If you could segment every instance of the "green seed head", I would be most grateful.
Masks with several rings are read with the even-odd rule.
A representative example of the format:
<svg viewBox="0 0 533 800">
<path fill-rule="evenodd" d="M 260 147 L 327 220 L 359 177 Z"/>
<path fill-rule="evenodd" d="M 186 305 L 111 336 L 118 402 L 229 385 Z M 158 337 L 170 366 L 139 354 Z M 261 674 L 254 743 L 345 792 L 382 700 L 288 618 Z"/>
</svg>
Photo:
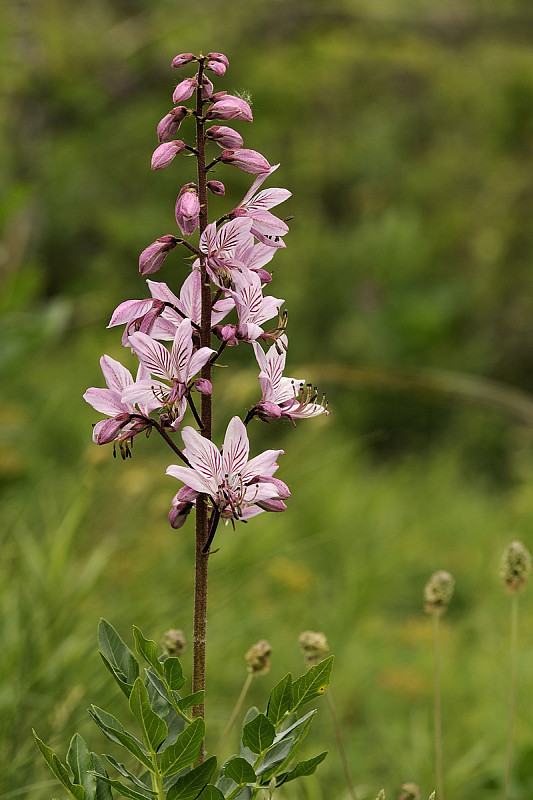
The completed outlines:
<svg viewBox="0 0 533 800">
<path fill-rule="evenodd" d="M 271 666 L 270 661 L 270 657 L 272 650 L 271 646 L 267 640 L 262 640 L 251 646 L 245 655 L 245 660 L 247 664 L 248 672 L 255 675 L 268 673 Z"/>
<path fill-rule="evenodd" d="M 532 560 L 531 554 L 521 541 L 515 541 L 508 544 L 502 555 L 500 566 L 500 576 L 505 587 L 510 594 L 514 594 L 518 591 L 522 590 L 531 572 Z"/>
<path fill-rule="evenodd" d="M 329 654 L 329 646 L 325 635 L 322 632 L 308 631 L 301 633 L 298 640 L 308 666 L 316 665 Z"/>
<path fill-rule="evenodd" d="M 410 782 L 403 784 L 400 791 L 400 795 L 398 796 L 398 800 L 418 800 L 421 796 L 420 790 L 417 784 Z"/>
<path fill-rule="evenodd" d="M 178 657 L 186 650 L 186 641 L 182 630 L 176 629 L 170 629 L 163 634 L 161 641 L 162 649 L 172 657 Z"/>
<path fill-rule="evenodd" d="M 446 611 L 453 594 L 455 581 L 452 575 L 446 571 L 438 571 L 433 574 L 424 588 L 424 611 L 429 614 L 440 616 Z"/>
</svg>

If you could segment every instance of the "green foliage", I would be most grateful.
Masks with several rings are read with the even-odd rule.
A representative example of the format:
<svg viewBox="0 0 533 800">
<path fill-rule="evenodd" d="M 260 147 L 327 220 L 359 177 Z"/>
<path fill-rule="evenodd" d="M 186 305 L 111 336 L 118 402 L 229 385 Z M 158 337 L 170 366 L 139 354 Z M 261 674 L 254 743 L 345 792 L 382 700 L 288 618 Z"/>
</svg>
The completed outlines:
<svg viewBox="0 0 533 800">
<path fill-rule="evenodd" d="M 137 659 L 110 623 L 101 619 L 98 631 L 101 657 L 121 689 L 129 697 L 129 709 L 140 730 L 140 739 L 125 729 L 115 716 L 95 706 L 89 712 L 94 722 L 109 740 L 119 745 L 139 763 L 133 770 L 110 755 L 104 756 L 121 778 L 109 777 L 99 757 L 90 752 L 79 733 L 72 738 L 64 765 L 53 751 L 34 734 L 38 746 L 48 766 L 74 800 L 112 800 L 112 790 L 130 800 L 197 800 L 210 800 L 255 798 L 261 789 L 273 783 L 279 786 L 298 777 L 311 775 L 327 753 L 298 763 L 287 772 L 287 767 L 295 757 L 315 710 L 298 720 L 294 712 L 305 703 L 319 695 L 328 682 L 332 664 L 331 658 L 312 668 L 293 683 L 289 674 L 272 689 L 270 703 L 274 721 L 254 708 L 249 711 L 243 723 L 241 754 L 233 756 L 224 763 L 216 785 L 209 783 L 217 767 L 217 757 L 202 758 L 206 730 L 203 718 L 191 720 L 185 717 L 179 706 L 182 700 L 198 699 L 198 694 L 180 699 L 176 687 L 182 688 L 184 681 L 180 660 L 174 657 L 158 656 L 155 642 L 146 639 L 138 627 L 133 628 L 136 651 L 148 664 L 143 681 Z M 286 696 L 286 686 L 296 688 Z M 144 769 L 142 775 L 137 775 L 139 765 Z"/>
</svg>

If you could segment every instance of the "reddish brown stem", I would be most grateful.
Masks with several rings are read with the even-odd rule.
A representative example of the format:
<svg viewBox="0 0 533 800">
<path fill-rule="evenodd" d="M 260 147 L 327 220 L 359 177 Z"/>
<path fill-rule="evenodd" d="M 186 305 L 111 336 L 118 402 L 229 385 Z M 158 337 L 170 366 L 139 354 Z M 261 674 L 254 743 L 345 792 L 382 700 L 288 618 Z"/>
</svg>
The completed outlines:
<svg viewBox="0 0 533 800">
<path fill-rule="evenodd" d="M 209 538 L 207 505 L 205 495 L 199 495 L 196 504 L 195 590 L 193 646 L 193 667 L 192 692 L 205 690 L 206 655 L 207 599 L 208 553 L 202 552 Z M 196 137 L 198 184 L 198 195 L 200 207 L 199 225 L 200 235 L 204 232 L 208 222 L 207 185 L 202 90 L 202 82 L 204 59 L 199 61 L 198 86 L 196 93 Z M 202 306 L 200 330 L 201 347 L 211 347 L 211 285 L 207 274 L 205 256 L 200 256 L 202 292 Z M 201 409 L 202 435 L 208 439 L 212 440 L 212 395 L 202 394 Z M 201 371 L 201 378 L 211 381 L 212 368 L 209 360 Z M 193 717 L 205 717 L 204 702 L 192 708 Z M 199 760 L 203 761 L 203 751 Z"/>
</svg>

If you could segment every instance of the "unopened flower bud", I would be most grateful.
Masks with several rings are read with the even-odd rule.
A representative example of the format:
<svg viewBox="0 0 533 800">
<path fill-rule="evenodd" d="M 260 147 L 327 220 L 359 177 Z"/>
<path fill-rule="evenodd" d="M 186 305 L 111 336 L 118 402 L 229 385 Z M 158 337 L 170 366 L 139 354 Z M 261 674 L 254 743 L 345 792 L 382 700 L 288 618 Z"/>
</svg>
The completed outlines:
<svg viewBox="0 0 533 800">
<path fill-rule="evenodd" d="M 223 163 L 233 165 L 248 173 L 255 174 L 261 174 L 269 171 L 271 166 L 265 157 L 256 151 L 249 149 L 237 149 L 235 150 L 230 149 L 222 151 L 220 159 Z"/>
<path fill-rule="evenodd" d="M 421 796 L 420 790 L 417 784 L 410 782 L 403 784 L 400 791 L 400 795 L 398 796 L 398 800 L 418 800 Z"/>
<path fill-rule="evenodd" d="M 151 168 L 154 170 L 166 168 L 171 163 L 175 156 L 185 148 L 185 143 L 180 140 L 175 140 L 161 144 L 153 153 L 151 161 Z"/>
<path fill-rule="evenodd" d="M 202 378 L 200 378 L 194 381 L 194 386 L 197 391 L 203 394 L 210 395 L 212 394 L 212 385 L 210 380 Z"/>
<path fill-rule="evenodd" d="M 139 261 L 139 270 L 142 275 L 151 274 L 158 271 L 169 252 L 175 248 L 178 242 L 177 237 L 170 235 L 164 235 L 150 245 L 140 254 Z"/>
<path fill-rule="evenodd" d="M 104 445 L 116 440 L 119 433 L 131 420 L 131 415 L 127 413 L 120 413 L 114 417 L 101 421 L 94 426 L 93 431 L 93 441 L 100 445 Z"/>
<path fill-rule="evenodd" d="M 172 67 L 177 68 L 181 67 L 195 60 L 196 60 L 194 54 L 190 53 L 181 53 L 174 58 L 172 62 Z"/>
<path fill-rule="evenodd" d="M 197 86 L 197 82 L 196 78 L 186 78 L 177 85 L 173 93 L 173 97 L 172 98 L 175 105 L 177 105 L 190 98 L 194 92 Z"/>
<path fill-rule="evenodd" d="M 211 119 L 223 119 L 221 120 L 236 119 L 252 122 L 253 116 L 249 104 L 241 98 L 227 94 L 223 94 L 208 110 L 206 114 L 206 118 Z M 212 96 L 214 100 L 219 93 Z"/>
<path fill-rule="evenodd" d="M 223 183 L 217 180 L 211 180 L 207 182 L 207 187 L 213 194 L 220 195 L 225 195 L 225 187 Z"/>
<path fill-rule="evenodd" d="M 512 541 L 505 549 L 502 555 L 500 566 L 500 576 L 505 587 L 509 594 L 513 594 L 523 589 L 531 571 L 532 562 L 532 558 L 530 553 L 523 543 L 519 541 Z"/>
<path fill-rule="evenodd" d="M 309 631 L 305 631 L 300 634 L 298 641 L 303 653 L 305 659 L 308 666 L 317 664 L 326 657 L 329 652 L 329 646 L 325 634 L 321 632 Z"/>
<path fill-rule="evenodd" d="M 242 136 L 237 132 L 226 126 L 217 126 L 215 125 L 206 130 L 206 138 L 210 139 L 224 149 L 237 149 L 242 148 L 243 142 Z"/>
<path fill-rule="evenodd" d="M 157 129 L 157 133 L 159 142 L 167 142 L 173 139 L 183 120 L 187 116 L 188 110 L 185 106 L 177 106 L 170 111 L 158 124 Z"/>
<path fill-rule="evenodd" d="M 200 206 L 196 184 L 189 183 L 182 187 L 177 199 L 175 209 L 175 215 L 177 223 L 181 231 L 185 235 L 191 235 L 198 226 L 199 222 Z"/>
<path fill-rule="evenodd" d="M 164 633 L 161 640 L 161 644 L 165 652 L 172 657 L 179 657 L 186 649 L 186 641 L 182 630 L 176 629 L 170 629 Z"/>
<path fill-rule="evenodd" d="M 436 571 L 430 578 L 424 589 L 424 611 L 429 614 L 440 616 L 445 613 L 452 597 L 454 589 L 455 581 L 452 575 L 446 571 Z"/>
<path fill-rule="evenodd" d="M 249 672 L 255 675 L 268 673 L 271 667 L 270 658 L 272 651 L 271 646 L 267 640 L 261 640 L 252 646 L 245 655 L 245 660 L 247 664 L 248 672 Z"/>
<path fill-rule="evenodd" d="M 202 98 L 205 100 L 211 99 L 213 95 L 214 89 L 213 85 L 209 78 L 204 74 L 202 78 Z"/>
<path fill-rule="evenodd" d="M 206 57 L 210 60 L 216 61 L 223 64 L 227 68 L 229 65 L 229 61 L 226 55 L 221 53 L 213 52 L 209 52 Z"/>
</svg>

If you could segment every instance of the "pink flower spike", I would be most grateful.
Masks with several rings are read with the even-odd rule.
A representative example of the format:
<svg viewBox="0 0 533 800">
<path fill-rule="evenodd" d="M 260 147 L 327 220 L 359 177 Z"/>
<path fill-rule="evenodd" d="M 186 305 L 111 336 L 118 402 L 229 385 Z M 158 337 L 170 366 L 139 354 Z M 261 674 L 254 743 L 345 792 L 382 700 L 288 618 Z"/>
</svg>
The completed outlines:
<svg viewBox="0 0 533 800">
<path fill-rule="evenodd" d="M 223 163 L 233 165 L 246 172 L 254 174 L 261 174 L 268 171 L 271 166 L 264 156 L 256 151 L 249 149 L 239 149 L 233 150 L 229 149 L 223 151 L 220 158 Z"/>
<path fill-rule="evenodd" d="M 210 139 L 224 149 L 237 149 L 242 148 L 243 142 L 243 138 L 239 133 L 228 127 L 224 126 L 211 126 L 206 132 L 206 138 Z"/>
<path fill-rule="evenodd" d="M 221 120 L 236 119 L 252 122 L 253 116 L 249 104 L 241 98 L 229 94 L 225 94 L 218 100 L 207 110 L 206 119 L 223 119 Z M 217 95 L 214 95 L 213 98 L 214 100 Z"/>
<path fill-rule="evenodd" d="M 173 94 L 173 103 L 177 105 L 191 97 L 197 86 L 197 82 L 196 78 L 186 78 L 177 85 Z"/>
<path fill-rule="evenodd" d="M 172 161 L 176 155 L 183 151 L 185 147 L 185 143 L 180 140 L 174 140 L 174 141 L 163 143 L 153 153 L 151 161 L 151 168 L 154 170 L 166 168 Z"/>
<path fill-rule="evenodd" d="M 176 202 L 175 211 L 175 215 L 177 223 L 181 231 L 185 235 L 191 235 L 199 225 L 200 206 L 196 184 L 188 183 L 181 189 Z"/>
<path fill-rule="evenodd" d="M 215 180 L 207 181 L 207 187 L 213 194 L 220 195 L 225 195 L 225 187 L 223 183 L 219 181 Z"/>
<path fill-rule="evenodd" d="M 192 53 L 181 53 L 176 56 L 173 60 L 171 66 L 175 68 L 181 67 L 197 59 Z"/>
<path fill-rule="evenodd" d="M 282 450 L 269 450 L 248 461 L 249 443 L 245 426 L 239 417 L 233 417 L 228 426 L 221 453 L 212 442 L 203 437 L 191 427 L 185 427 L 182 432 L 190 467 L 172 465 L 167 468 L 167 473 L 181 481 L 192 491 L 209 494 L 212 504 L 224 519 L 243 520 L 264 510 L 283 510 L 278 502 L 289 491 L 283 483 L 283 489 L 271 479 L 278 467 L 276 461 Z M 272 509 L 267 509 L 268 503 L 272 503 Z M 174 506 L 179 507 L 181 499 Z"/>
<path fill-rule="evenodd" d="M 175 248 L 178 242 L 177 237 L 170 235 L 164 235 L 150 245 L 140 254 L 139 261 L 139 270 L 142 275 L 147 275 L 158 271 L 169 252 Z"/>
<path fill-rule="evenodd" d="M 183 106 L 178 106 L 170 111 L 158 124 L 157 129 L 157 133 L 159 142 L 168 142 L 173 139 L 183 120 L 188 115 L 188 109 Z"/>
</svg>

